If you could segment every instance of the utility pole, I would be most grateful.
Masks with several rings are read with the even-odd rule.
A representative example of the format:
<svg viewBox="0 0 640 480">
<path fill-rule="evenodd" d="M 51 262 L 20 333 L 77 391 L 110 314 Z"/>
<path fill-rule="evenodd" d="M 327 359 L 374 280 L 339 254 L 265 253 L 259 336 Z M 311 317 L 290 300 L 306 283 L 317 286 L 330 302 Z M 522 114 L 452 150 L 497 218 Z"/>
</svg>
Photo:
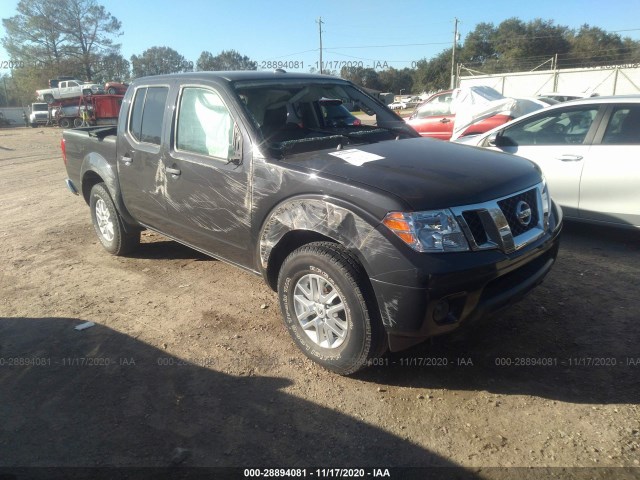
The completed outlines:
<svg viewBox="0 0 640 480">
<path fill-rule="evenodd" d="M 455 21 L 453 46 L 452 50 L 451 71 L 451 84 L 449 88 L 454 89 L 456 85 L 456 79 L 455 60 L 456 48 L 458 40 L 458 20 L 456 16 L 454 19 Z"/>
<path fill-rule="evenodd" d="M 319 46 L 320 44 L 319 53 L 319 58 L 320 64 L 319 69 L 321 74 L 323 73 L 323 69 L 322 50 L 323 50 L 322 45 L 322 22 L 323 24 L 321 17 L 318 18 L 317 22 L 319 26 Z"/>
</svg>

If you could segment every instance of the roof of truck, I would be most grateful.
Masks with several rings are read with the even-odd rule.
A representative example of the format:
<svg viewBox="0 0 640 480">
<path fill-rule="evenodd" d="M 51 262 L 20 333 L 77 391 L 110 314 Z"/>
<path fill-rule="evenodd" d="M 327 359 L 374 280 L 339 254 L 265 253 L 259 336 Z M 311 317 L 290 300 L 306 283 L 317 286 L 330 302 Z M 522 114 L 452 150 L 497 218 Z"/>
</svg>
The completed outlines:
<svg viewBox="0 0 640 480">
<path fill-rule="evenodd" d="M 293 74 L 280 69 L 268 71 L 206 71 L 179 73 L 173 74 L 143 77 L 136 79 L 134 83 L 141 83 L 147 82 L 152 79 L 156 81 L 180 78 L 184 80 L 193 79 L 201 79 L 224 80 L 229 82 L 238 81 L 267 80 L 295 79 L 306 80 L 326 80 L 345 81 L 338 77 L 326 75 L 293 72 Z"/>
</svg>

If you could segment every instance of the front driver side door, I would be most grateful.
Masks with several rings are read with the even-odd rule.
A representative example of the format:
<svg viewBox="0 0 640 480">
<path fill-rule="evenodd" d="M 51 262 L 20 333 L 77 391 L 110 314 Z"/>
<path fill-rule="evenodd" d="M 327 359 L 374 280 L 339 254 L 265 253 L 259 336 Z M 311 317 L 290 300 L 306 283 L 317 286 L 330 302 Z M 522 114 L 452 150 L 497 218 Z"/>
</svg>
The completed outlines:
<svg viewBox="0 0 640 480">
<path fill-rule="evenodd" d="M 432 97 L 428 102 L 418 106 L 415 112 L 407 122 L 411 126 L 422 136 L 440 139 L 441 140 L 449 140 L 452 136 L 455 117 L 451 112 L 451 91 Z"/>
<path fill-rule="evenodd" d="M 242 134 L 233 114 L 222 95 L 211 86 L 182 86 L 179 93 L 177 110 L 172 144 L 164 160 L 167 183 L 166 201 L 170 225 L 167 233 L 183 240 L 195 247 L 242 266 L 252 265 L 253 253 L 250 242 L 251 193 L 249 182 L 249 162 L 242 162 Z"/>
</svg>

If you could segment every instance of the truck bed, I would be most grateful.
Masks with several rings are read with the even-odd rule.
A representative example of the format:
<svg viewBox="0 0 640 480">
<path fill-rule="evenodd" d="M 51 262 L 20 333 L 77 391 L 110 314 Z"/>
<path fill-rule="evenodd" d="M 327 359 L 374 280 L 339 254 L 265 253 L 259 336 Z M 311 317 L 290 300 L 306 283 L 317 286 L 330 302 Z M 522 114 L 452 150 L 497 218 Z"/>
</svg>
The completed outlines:
<svg viewBox="0 0 640 480">
<path fill-rule="evenodd" d="M 81 177 L 86 169 L 82 164 L 90 164 L 102 159 L 107 160 L 105 161 L 115 169 L 116 153 L 117 126 L 91 126 L 72 129 L 63 130 L 63 140 L 65 144 L 66 152 L 66 169 L 70 180 L 76 185 L 82 185 Z"/>
</svg>

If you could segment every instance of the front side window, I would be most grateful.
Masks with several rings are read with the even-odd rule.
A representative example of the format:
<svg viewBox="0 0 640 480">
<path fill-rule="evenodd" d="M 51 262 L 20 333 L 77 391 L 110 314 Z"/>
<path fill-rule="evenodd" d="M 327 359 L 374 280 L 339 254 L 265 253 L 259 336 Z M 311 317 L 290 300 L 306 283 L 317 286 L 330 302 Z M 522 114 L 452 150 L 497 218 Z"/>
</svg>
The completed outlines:
<svg viewBox="0 0 640 480">
<path fill-rule="evenodd" d="M 207 89 L 196 87 L 188 87 L 183 89 L 181 96 L 177 122 L 176 143 L 177 150 L 220 158 L 228 161 L 234 155 L 233 140 L 234 123 L 232 116 L 221 98 L 217 93 Z"/>
<path fill-rule="evenodd" d="M 168 92 L 168 87 L 147 87 L 137 89 L 134 99 L 129 124 L 129 132 L 137 141 L 159 145 L 160 146 L 164 111 Z"/>
<path fill-rule="evenodd" d="M 572 109 L 565 109 L 535 116 L 506 129 L 502 133 L 502 144 L 515 146 L 522 145 L 549 145 L 582 144 L 597 114 L 598 107 L 583 107 Z"/>
</svg>

